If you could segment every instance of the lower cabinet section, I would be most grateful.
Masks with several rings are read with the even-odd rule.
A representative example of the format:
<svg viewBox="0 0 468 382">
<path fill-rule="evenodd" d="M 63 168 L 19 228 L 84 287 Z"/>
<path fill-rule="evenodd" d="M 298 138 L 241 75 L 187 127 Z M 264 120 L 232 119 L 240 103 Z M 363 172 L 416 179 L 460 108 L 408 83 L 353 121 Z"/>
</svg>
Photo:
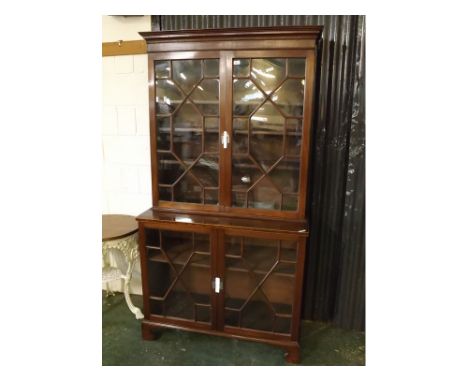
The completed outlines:
<svg viewBox="0 0 468 382">
<path fill-rule="evenodd" d="M 159 327 L 171 327 L 230 337 L 242 338 L 269 343 L 286 349 L 288 362 L 299 362 L 299 324 L 306 235 L 293 232 L 279 232 L 214 224 L 169 223 L 165 221 L 139 221 L 144 307 L 143 334 L 146 339 L 153 338 L 151 331 Z"/>
</svg>

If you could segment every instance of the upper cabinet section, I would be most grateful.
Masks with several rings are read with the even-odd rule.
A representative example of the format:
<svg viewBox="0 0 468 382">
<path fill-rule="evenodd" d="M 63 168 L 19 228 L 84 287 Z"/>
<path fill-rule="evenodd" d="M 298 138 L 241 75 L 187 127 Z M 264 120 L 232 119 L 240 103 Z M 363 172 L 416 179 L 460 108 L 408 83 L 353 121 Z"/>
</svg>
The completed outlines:
<svg viewBox="0 0 468 382">
<path fill-rule="evenodd" d="M 141 33 L 148 45 L 153 203 L 153 207 L 161 210 L 204 211 L 223 215 L 303 219 L 305 215 L 309 159 L 317 53 L 316 48 L 321 32 L 321 27 L 264 28 Z"/>
</svg>

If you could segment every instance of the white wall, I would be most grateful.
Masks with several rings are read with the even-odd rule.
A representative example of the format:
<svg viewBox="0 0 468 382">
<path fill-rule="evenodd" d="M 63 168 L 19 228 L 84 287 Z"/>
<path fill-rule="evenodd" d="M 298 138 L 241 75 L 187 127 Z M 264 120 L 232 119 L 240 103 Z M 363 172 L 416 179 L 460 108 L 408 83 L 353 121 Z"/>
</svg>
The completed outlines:
<svg viewBox="0 0 468 382">
<path fill-rule="evenodd" d="M 102 57 L 102 214 L 108 213 L 136 215 L 151 207 L 150 148 L 149 141 L 148 86 L 147 55 L 112 56 Z M 103 42 L 122 40 L 134 40 L 142 38 L 136 32 L 152 30 L 150 16 L 123 18 L 125 17 L 103 16 Z M 138 263 L 131 285 L 130 292 L 141 294 L 140 268 Z M 115 282 L 110 285 L 112 290 L 121 291 L 121 282 Z"/>
<path fill-rule="evenodd" d="M 112 42 L 120 40 L 135 40 L 142 39 L 138 32 L 151 31 L 151 16 L 134 16 L 130 17 L 118 16 L 102 16 L 102 42 Z"/>
</svg>

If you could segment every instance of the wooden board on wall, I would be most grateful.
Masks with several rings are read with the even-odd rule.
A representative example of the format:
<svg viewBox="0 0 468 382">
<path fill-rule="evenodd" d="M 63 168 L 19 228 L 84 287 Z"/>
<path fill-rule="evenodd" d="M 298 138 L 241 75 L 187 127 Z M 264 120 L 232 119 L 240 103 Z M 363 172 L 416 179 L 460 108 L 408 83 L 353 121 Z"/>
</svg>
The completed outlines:
<svg viewBox="0 0 468 382">
<path fill-rule="evenodd" d="M 130 55 L 141 54 L 146 54 L 147 50 L 146 43 L 144 40 L 135 40 L 125 41 L 122 40 L 114 42 L 106 42 L 102 43 L 102 56 Z"/>
</svg>

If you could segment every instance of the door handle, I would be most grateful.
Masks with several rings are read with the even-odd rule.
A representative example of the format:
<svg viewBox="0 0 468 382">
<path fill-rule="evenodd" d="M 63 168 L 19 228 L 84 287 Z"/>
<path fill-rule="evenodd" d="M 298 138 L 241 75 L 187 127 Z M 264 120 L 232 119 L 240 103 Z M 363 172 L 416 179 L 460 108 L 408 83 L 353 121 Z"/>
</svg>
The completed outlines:
<svg viewBox="0 0 468 382">
<path fill-rule="evenodd" d="M 224 149 L 228 148 L 228 147 L 230 140 L 229 134 L 225 131 L 224 131 L 221 139 L 222 143 Z"/>
</svg>

